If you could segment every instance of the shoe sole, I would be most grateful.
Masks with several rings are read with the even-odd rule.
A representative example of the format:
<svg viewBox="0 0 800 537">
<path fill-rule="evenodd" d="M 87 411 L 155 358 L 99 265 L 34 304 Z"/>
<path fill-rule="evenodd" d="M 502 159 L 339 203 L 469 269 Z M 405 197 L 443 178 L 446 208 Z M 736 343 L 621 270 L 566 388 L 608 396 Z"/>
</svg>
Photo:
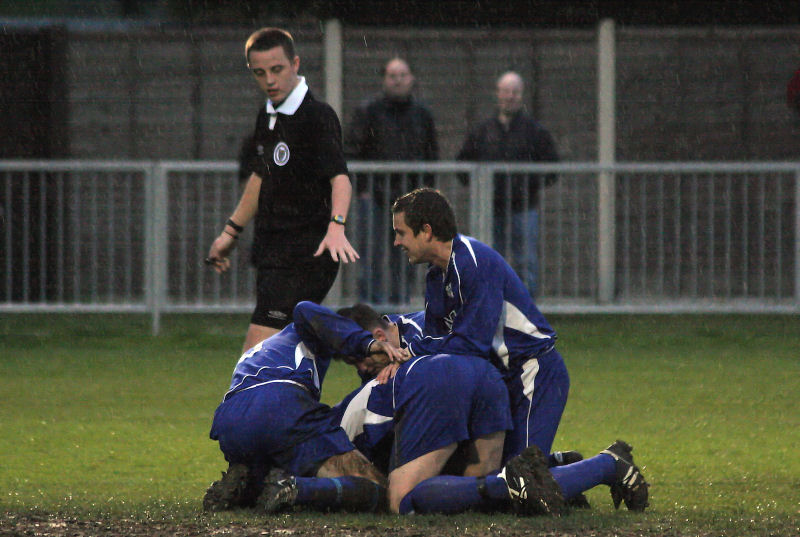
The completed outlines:
<svg viewBox="0 0 800 537">
<path fill-rule="evenodd" d="M 273 469 L 268 476 L 263 491 L 256 501 L 256 505 L 264 512 L 269 513 L 277 513 L 290 510 L 293 506 L 297 495 L 297 491 L 296 486 L 288 485 L 281 486 L 280 483 L 287 479 L 293 479 L 285 471 L 278 469 Z"/>
<path fill-rule="evenodd" d="M 567 508 L 559 486 L 548 469 L 547 459 L 536 446 L 530 446 L 519 455 L 508 463 L 508 468 L 516 474 L 525 478 L 525 488 L 521 498 L 512 502 L 515 511 L 524 515 L 538 515 L 547 514 L 555 516 L 559 516 L 565 512 Z"/>
<path fill-rule="evenodd" d="M 244 465 L 237 464 L 230 466 L 227 472 L 223 472 L 221 479 L 214 482 L 209 486 L 203 499 L 203 507 L 205 511 L 210 512 L 229 510 L 235 507 L 242 506 L 249 476 L 249 469 Z"/>
<path fill-rule="evenodd" d="M 618 440 L 601 453 L 611 455 L 617 462 L 621 461 L 630 465 L 621 480 L 610 488 L 615 508 L 619 508 L 620 503 L 624 501 L 626 508 L 632 511 L 643 512 L 649 505 L 649 486 L 639 468 L 635 465 L 632 453 L 633 447 L 622 440 Z"/>
</svg>

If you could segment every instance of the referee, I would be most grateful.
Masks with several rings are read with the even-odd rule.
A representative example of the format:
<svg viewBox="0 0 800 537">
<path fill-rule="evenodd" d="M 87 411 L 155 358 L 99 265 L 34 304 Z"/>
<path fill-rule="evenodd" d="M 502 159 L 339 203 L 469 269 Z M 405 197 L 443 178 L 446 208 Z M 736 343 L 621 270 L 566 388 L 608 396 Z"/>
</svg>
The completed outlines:
<svg viewBox="0 0 800 537">
<path fill-rule="evenodd" d="M 355 261 L 359 256 L 345 236 L 345 225 L 352 189 L 342 150 L 341 127 L 336 114 L 330 106 L 314 98 L 303 77 L 298 75 L 300 60 L 296 54 L 292 36 L 283 29 L 263 27 L 248 38 L 245 49 L 248 66 L 259 86 L 269 98 L 258 113 L 254 135 L 256 151 L 249 168 L 253 171 L 246 184 L 240 201 L 219 235 L 212 244 L 206 261 L 220 274 L 230 267 L 229 255 L 245 226 L 255 219 L 252 261 L 257 270 L 257 302 L 244 343 L 244 351 L 279 331 L 292 321 L 294 304 L 304 300 L 320 303 L 334 284 L 340 262 Z"/>
</svg>

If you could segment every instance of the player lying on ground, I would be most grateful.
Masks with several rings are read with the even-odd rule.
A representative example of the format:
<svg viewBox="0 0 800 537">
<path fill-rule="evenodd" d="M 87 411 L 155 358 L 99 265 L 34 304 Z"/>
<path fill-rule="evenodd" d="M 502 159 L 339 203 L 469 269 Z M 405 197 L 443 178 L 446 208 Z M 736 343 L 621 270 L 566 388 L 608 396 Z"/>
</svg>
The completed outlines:
<svg viewBox="0 0 800 537">
<path fill-rule="evenodd" d="M 321 344 L 313 339 L 313 332 L 306 331 L 304 341 L 298 333 L 297 323 L 292 323 L 279 333 L 261 342 L 244 354 L 235 367 L 229 389 L 215 412 L 210 437 L 217 441 L 230 467 L 220 480 L 212 484 L 204 498 L 204 509 L 219 510 L 255 504 L 263 486 L 263 479 L 271 467 L 278 467 L 298 476 L 313 476 L 339 479 L 338 485 L 352 491 L 362 510 L 366 504 L 383 507 L 386 478 L 355 448 L 339 425 L 332 417 L 330 407 L 319 402 L 322 383 L 334 352 L 364 356 L 374 337 L 349 320 L 341 318 L 341 322 L 347 325 L 349 339 L 337 341 L 339 348 Z M 301 303 L 294 311 L 301 318 L 311 318 L 302 309 L 320 307 L 310 303 Z M 394 351 L 378 343 L 372 345 L 372 350 Z M 339 327 L 333 324 L 328 329 L 335 332 Z"/>
<path fill-rule="evenodd" d="M 522 514 L 562 513 L 565 500 L 601 483 L 610 484 L 616 507 L 623 499 L 629 509 L 642 510 L 647 506 L 647 484 L 632 459 L 630 446 L 619 441 L 596 457 L 548 471 L 547 459 L 533 445 L 514 458 L 498 473 L 489 473 L 499 466 L 504 434 L 499 425 L 509 418 L 497 408 L 507 401 L 507 394 L 496 370 L 482 359 L 466 356 L 435 355 L 419 357 L 403 364 L 388 384 L 369 382 L 344 406 L 342 422 L 344 428 L 372 443 L 381 441 L 375 430 L 384 429 L 393 418 L 395 438 L 389 475 L 389 503 L 392 511 L 401 513 L 422 512 L 458 512 L 471 509 L 499 509 L 510 504 Z M 330 509 L 334 506 L 315 492 L 320 488 L 331 487 L 327 480 L 294 478 L 275 472 L 270 475 L 263 494 L 265 507 L 270 513 L 296 504 L 318 509 Z M 460 444 L 468 444 L 471 456 L 462 476 L 439 476 L 447 462 Z M 317 319 L 307 325 L 322 328 L 335 323 L 332 312 L 321 308 L 312 310 Z M 387 332 L 396 338 L 399 329 L 387 327 Z M 326 334 L 316 333 L 314 337 L 325 341 Z"/>
</svg>

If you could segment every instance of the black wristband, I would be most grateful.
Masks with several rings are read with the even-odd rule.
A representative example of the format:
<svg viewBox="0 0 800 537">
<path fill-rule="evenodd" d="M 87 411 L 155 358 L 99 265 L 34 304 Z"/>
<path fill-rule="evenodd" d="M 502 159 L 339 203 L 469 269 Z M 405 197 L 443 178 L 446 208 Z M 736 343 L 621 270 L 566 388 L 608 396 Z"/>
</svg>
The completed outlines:
<svg viewBox="0 0 800 537">
<path fill-rule="evenodd" d="M 234 229 L 237 233 L 241 233 L 244 229 L 244 227 L 237 224 L 231 219 L 229 218 L 226 223 L 226 225 L 227 225 Z"/>
<path fill-rule="evenodd" d="M 234 240 L 238 240 L 239 238 L 238 236 L 231 233 L 226 230 L 223 230 L 223 233 L 227 234 L 233 238 Z"/>
</svg>

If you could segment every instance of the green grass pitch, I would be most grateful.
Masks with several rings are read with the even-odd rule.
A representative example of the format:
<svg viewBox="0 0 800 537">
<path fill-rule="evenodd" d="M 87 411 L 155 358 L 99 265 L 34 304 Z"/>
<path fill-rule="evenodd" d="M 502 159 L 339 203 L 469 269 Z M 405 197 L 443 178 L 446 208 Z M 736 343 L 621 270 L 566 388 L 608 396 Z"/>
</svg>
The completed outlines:
<svg viewBox="0 0 800 537">
<path fill-rule="evenodd" d="M 643 515 L 613 511 L 606 486 L 588 492 L 593 510 L 574 513 L 558 521 L 530 522 L 570 532 L 582 528 L 634 527 L 651 535 L 672 527 L 676 535 L 800 535 L 800 341 L 800 317 L 763 315 L 550 315 L 571 376 L 571 391 L 554 449 L 576 449 L 590 456 L 620 437 L 635 446 L 634 456 L 651 484 L 651 508 Z M 167 315 L 162 336 L 149 335 L 149 318 L 136 315 L 2 315 L 0 325 L 0 513 L 58 513 L 84 517 L 123 517 L 253 523 L 260 518 L 252 513 L 201 515 L 201 499 L 207 485 L 226 467 L 216 444 L 207 438 L 212 415 L 229 382 L 247 324 L 247 316 Z M 323 386 L 323 402 L 334 403 L 358 384 L 357 377 L 346 366 L 334 363 Z M 414 523 L 440 524 L 454 532 L 452 519 L 467 527 L 488 527 L 487 514 L 452 517 L 416 517 Z M 373 515 L 336 515 L 325 523 L 375 525 Z M 379 524 L 402 525 L 404 520 L 388 517 Z M 490 519 L 522 524 L 506 514 Z M 311 525 L 315 515 L 297 515 Z"/>
</svg>

